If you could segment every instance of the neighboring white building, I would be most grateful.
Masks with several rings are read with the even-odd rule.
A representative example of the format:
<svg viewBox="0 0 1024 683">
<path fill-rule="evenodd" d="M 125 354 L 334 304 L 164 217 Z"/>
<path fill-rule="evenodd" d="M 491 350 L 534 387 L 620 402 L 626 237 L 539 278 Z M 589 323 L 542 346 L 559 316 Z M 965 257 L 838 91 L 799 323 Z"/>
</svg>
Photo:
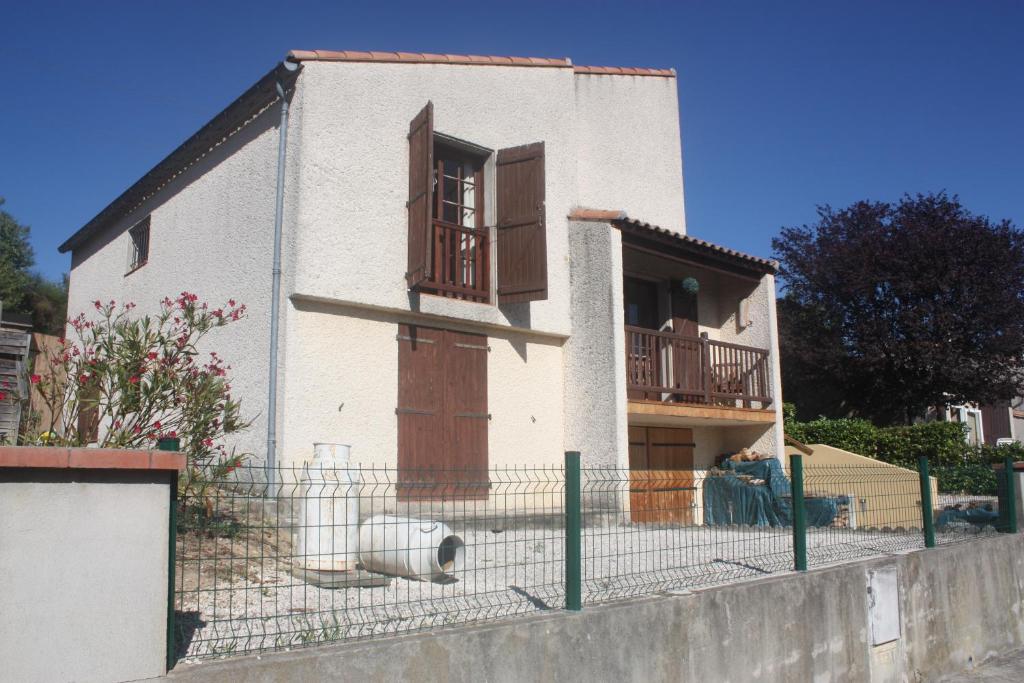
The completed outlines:
<svg viewBox="0 0 1024 683">
<path fill-rule="evenodd" d="M 423 466 L 467 468 L 484 475 L 488 466 L 562 463 L 564 450 L 580 450 L 585 464 L 658 469 L 711 465 L 715 457 L 746 446 L 782 456 L 782 424 L 774 297 L 775 264 L 686 236 L 676 76 L 672 70 L 579 67 L 567 60 L 380 53 L 296 51 L 62 245 L 73 254 L 69 311 L 87 310 L 92 299 L 133 300 L 143 311 L 187 288 L 209 301 L 240 300 L 248 305 L 249 318 L 220 330 L 210 343 L 234 364 L 234 391 L 257 421 L 236 443 L 259 459 L 285 464 L 306 461 L 314 441 L 350 442 L 356 461 L 395 465 L 408 473 Z M 275 224 L 282 234 L 277 358 L 271 359 L 271 310 Z M 276 405 L 268 431 L 271 368 L 276 368 Z M 286 92 L 286 118 L 278 90 Z"/>
</svg>

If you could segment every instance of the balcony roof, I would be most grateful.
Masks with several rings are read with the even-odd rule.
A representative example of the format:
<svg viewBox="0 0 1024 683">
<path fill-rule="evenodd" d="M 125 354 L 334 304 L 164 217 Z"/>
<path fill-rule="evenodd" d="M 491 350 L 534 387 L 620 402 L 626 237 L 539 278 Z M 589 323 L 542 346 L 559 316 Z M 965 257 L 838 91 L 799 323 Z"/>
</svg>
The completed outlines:
<svg viewBox="0 0 1024 683">
<path fill-rule="evenodd" d="M 763 274 L 775 274 L 778 270 L 778 261 L 755 256 L 641 221 L 627 218 L 611 221 L 624 235 L 659 243 L 684 253 L 696 259 L 719 261 Z"/>
</svg>

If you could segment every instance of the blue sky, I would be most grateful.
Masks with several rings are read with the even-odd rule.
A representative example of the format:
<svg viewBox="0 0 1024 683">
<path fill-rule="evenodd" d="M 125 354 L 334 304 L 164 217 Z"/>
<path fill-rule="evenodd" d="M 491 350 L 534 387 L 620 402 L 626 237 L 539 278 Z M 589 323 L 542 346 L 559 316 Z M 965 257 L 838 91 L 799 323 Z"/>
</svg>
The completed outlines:
<svg viewBox="0 0 1024 683">
<path fill-rule="evenodd" d="M 293 49 L 365 49 L 569 57 L 577 64 L 673 67 L 679 72 L 687 217 L 690 234 L 765 256 L 779 227 L 813 221 L 817 204 L 844 205 L 862 198 L 893 200 L 905 192 L 941 190 L 959 194 L 970 210 L 1024 224 L 1024 2 L 680 2 L 448 3 L 236 2 L 1 2 L 0 52 L 5 68 L 4 106 L 0 108 L 0 192 L 10 213 L 31 226 L 40 271 L 54 278 L 70 266 L 56 246 Z"/>
</svg>

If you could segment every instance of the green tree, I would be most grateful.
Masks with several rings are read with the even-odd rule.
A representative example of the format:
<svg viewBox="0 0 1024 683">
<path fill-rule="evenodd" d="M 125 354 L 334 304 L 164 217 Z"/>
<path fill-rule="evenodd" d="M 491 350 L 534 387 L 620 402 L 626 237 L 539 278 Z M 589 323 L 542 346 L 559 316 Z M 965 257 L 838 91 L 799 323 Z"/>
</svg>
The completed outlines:
<svg viewBox="0 0 1024 683">
<path fill-rule="evenodd" d="M 20 223 L 6 211 L 0 209 L 0 299 L 5 309 L 17 312 L 24 312 L 30 276 L 29 269 L 35 264 L 34 253 L 29 241 L 30 228 Z M 5 203 L 0 197 L 0 208 Z"/>
<path fill-rule="evenodd" d="M 20 223 L 8 212 L 0 210 L 0 300 L 3 310 L 32 316 L 33 330 L 58 335 L 63 334 L 65 324 L 68 292 L 68 278 L 65 273 L 60 282 L 54 282 L 30 270 L 35 264 L 34 252 L 29 241 L 30 227 Z M 0 207 L 5 201 L 0 197 Z"/>
<path fill-rule="evenodd" d="M 784 392 L 803 418 L 819 415 L 864 417 L 878 424 L 906 423 L 930 406 L 973 401 L 989 403 L 1024 395 L 1024 234 L 1007 220 L 996 222 L 966 210 L 956 198 L 942 193 L 904 197 L 895 203 L 861 201 L 841 210 L 821 206 L 816 224 L 783 229 L 773 245 L 786 291 L 779 305 L 779 326 Z"/>
</svg>

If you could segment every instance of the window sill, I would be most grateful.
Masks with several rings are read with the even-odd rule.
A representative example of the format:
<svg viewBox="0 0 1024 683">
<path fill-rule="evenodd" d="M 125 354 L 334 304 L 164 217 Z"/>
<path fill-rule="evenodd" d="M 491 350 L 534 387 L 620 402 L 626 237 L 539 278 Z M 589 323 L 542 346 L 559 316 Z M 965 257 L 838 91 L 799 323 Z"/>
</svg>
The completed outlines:
<svg viewBox="0 0 1024 683">
<path fill-rule="evenodd" d="M 144 261 L 130 269 L 129 271 L 124 274 L 124 277 L 127 277 L 131 275 L 146 266 L 149 260 Z"/>
</svg>

